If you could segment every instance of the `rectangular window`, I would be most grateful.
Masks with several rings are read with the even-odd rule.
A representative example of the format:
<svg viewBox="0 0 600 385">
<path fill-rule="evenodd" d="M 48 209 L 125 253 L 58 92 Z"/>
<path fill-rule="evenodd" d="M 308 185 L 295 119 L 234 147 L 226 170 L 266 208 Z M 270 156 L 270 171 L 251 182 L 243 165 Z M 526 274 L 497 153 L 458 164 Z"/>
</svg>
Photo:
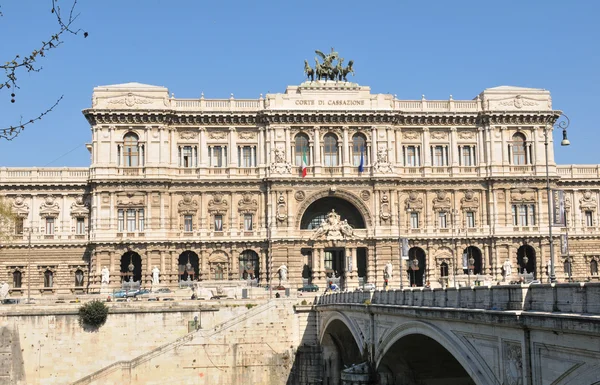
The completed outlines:
<svg viewBox="0 0 600 385">
<path fill-rule="evenodd" d="M 191 215 L 184 215 L 184 231 L 187 232 L 192 232 L 193 230 L 193 216 Z"/>
<path fill-rule="evenodd" d="M 22 274 L 19 270 L 13 272 L 13 286 L 15 289 L 23 287 L 22 286 Z"/>
<path fill-rule="evenodd" d="M 20 217 L 16 217 L 18 218 L 15 218 L 15 234 L 18 235 L 22 235 L 24 230 L 24 218 Z"/>
<path fill-rule="evenodd" d="M 212 149 L 211 166 L 214 167 L 225 167 L 226 165 L 226 146 L 213 146 Z"/>
<path fill-rule="evenodd" d="M 76 219 L 76 234 L 80 235 L 85 234 L 85 218 L 79 217 L 77 218 Z"/>
<path fill-rule="evenodd" d="M 462 153 L 461 154 L 462 166 L 474 166 L 474 155 L 472 152 L 473 147 L 467 146 L 463 146 L 461 151 Z"/>
<path fill-rule="evenodd" d="M 446 212 L 440 212 L 439 215 L 439 228 L 447 228 L 447 216 Z"/>
<path fill-rule="evenodd" d="M 252 147 L 250 146 L 244 146 L 240 148 L 240 156 L 238 161 L 240 167 L 247 167 L 245 168 L 253 167 L 255 166 L 255 162 L 253 158 L 253 154 Z"/>
<path fill-rule="evenodd" d="M 136 229 L 136 210 L 134 209 L 128 209 L 127 212 L 127 231 L 130 232 L 134 232 Z"/>
<path fill-rule="evenodd" d="M 193 160 L 192 146 L 184 146 L 182 149 L 182 166 L 185 167 L 193 167 L 193 165 L 192 158 Z"/>
<path fill-rule="evenodd" d="M 55 232 L 55 218 L 46 218 L 46 234 L 49 235 L 53 235 Z"/>
<path fill-rule="evenodd" d="M 587 227 L 591 227 L 594 226 L 593 217 L 593 212 L 591 211 L 585 211 L 585 219 L 586 225 Z"/>
<path fill-rule="evenodd" d="M 253 229 L 253 215 L 251 214 L 244 214 L 244 230 L 247 231 L 252 231 Z"/>
<path fill-rule="evenodd" d="M 406 166 L 410 166 L 412 167 L 417 166 L 417 151 L 416 146 L 407 146 L 406 149 Z"/>
<path fill-rule="evenodd" d="M 535 204 L 520 204 L 518 205 L 512 205 L 513 225 L 518 226 L 534 226 L 536 222 L 535 217 Z"/>
<path fill-rule="evenodd" d="M 415 212 L 411 212 L 413 213 L 410 213 L 410 225 L 412 229 L 418 229 L 419 227 L 419 213 Z"/>
<path fill-rule="evenodd" d="M 123 232 L 124 230 L 124 211 L 123 209 L 119 209 L 118 212 L 118 232 Z"/>
<path fill-rule="evenodd" d="M 143 232 L 145 227 L 145 222 L 144 209 L 139 209 L 138 212 L 138 230 L 139 232 Z"/>
<path fill-rule="evenodd" d="M 432 149 L 432 154 L 433 166 L 447 166 L 447 163 L 445 159 L 445 155 L 444 146 L 433 146 Z"/>
<path fill-rule="evenodd" d="M 326 270 L 333 270 L 333 253 L 329 251 L 325 251 L 325 259 L 324 261 Z"/>
<path fill-rule="evenodd" d="M 223 224 L 222 215 L 215 215 L 214 218 L 214 230 L 219 232 L 223 231 Z"/>
<path fill-rule="evenodd" d="M 466 226 L 469 228 L 474 228 L 475 226 L 475 213 L 471 211 L 467 211 L 469 212 L 466 212 Z"/>
</svg>

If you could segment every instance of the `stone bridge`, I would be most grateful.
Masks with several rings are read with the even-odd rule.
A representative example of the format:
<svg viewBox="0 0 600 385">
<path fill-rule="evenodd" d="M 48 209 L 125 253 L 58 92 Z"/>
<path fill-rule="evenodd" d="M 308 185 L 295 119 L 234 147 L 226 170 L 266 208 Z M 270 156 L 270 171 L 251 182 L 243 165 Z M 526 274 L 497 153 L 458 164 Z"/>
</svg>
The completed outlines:
<svg viewBox="0 0 600 385">
<path fill-rule="evenodd" d="M 323 349 L 325 384 L 387 384 L 420 385 L 455 384 L 501 385 L 600 384 L 600 283 L 578 283 L 576 284 L 520 285 L 437 289 L 421 288 L 368 292 L 348 292 L 328 294 L 317 298 L 318 328 L 319 340 Z"/>
</svg>

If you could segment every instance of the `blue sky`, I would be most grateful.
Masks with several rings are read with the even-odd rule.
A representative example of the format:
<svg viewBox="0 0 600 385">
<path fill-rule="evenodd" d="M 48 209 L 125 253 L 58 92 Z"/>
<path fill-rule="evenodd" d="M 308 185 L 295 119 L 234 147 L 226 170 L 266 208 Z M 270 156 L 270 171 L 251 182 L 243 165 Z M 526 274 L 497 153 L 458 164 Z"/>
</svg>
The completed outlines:
<svg viewBox="0 0 600 385">
<path fill-rule="evenodd" d="M 196 98 L 203 92 L 207 98 L 225 98 L 232 93 L 239 98 L 255 98 L 268 92 L 283 92 L 286 86 L 303 82 L 303 61 L 314 57 L 314 49 L 328 51 L 332 46 L 347 60 L 354 59 L 356 76 L 350 80 L 372 87 L 372 92 L 397 94 L 399 99 L 447 99 L 451 93 L 455 99 L 471 99 L 484 89 L 501 85 L 545 88 L 552 92 L 554 108 L 563 110 L 571 120 L 569 135 L 572 145 L 566 148 L 556 148 L 556 160 L 562 164 L 600 164 L 598 145 L 600 134 L 595 120 L 600 82 L 600 24 L 595 20 L 600 13 L 600 1 L 442 1 L 288 1 L 80 0 L 78 26 L 90 32 L 89 38 L 66 36 L 64 45 L 50 53 L 42 62 L 43 72 L 19 75 L 22 89 L 17 91 L 17 103 L 11 104 L 8 92 L 0 91 L 0 125 L 7 126 L 46 108 L 63 94 L 64 98 L 54 112 L 10 142 L 0 141 L 0 166 L 87 166 L 90 158 L 84 144 L 90 140 L 90 127 L 80 111 L 91 106 L 92 87 L 132 81 L 165 86 L 179 98 Z M 15 53 L 25 54 L 56 29 L 55 21 L 49 11 L 50 0 L 2 1 L 0 61 L 10 60 Z"/>
</svg>

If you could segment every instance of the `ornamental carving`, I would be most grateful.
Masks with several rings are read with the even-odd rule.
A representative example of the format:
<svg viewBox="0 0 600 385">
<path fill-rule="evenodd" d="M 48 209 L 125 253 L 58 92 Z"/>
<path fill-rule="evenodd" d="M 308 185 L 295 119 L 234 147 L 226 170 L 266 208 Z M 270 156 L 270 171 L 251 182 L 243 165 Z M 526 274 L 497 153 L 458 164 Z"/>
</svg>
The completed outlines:
<svg viewBox="0 0 600 385">
<path fill-rule="evenodd" d="M 198 132 L 192 131 L 183 131 L 179 133 L 180 138 L 186 140 L 192 140 L 197 138 L 198 134 Z"/>
<path fill-rule="evenodd" d="M 475 137 L 475 133 L 471 131 L 459 131 L 458 134 L 459 139 L 467 140 L 472 139 Z"/>
<path fill-rule="evenodd" d="M 596 198 L 595 198 L 590 190 L 587 190 L 583 192 L 583 196 L 580 200 L 580 207 L 582 211 L 595 211 L 597 208 L 597 203 Z"/>
<path fill-rule="evenodd" d="M 190 193 L 186 193 L 183 197 L 178 204 L 178 212 L 182 215 L 194 215 L 197 213 L 199 206 L 196 200 L 195 201 Z"/>
<path fill-rule="evenodd" d="M 383 192 L 381 197 L 380 218 L 384 223 L 388 221 L 391 217 L 391 213 L 390 206 L 389 197 L 386 192 Z"/>
<path fill-rule="evenodd" d="M 341 220 L 341 217 L 332 208 L 332 211 L 328 213 L 326 219 L 325 218 L 317 229 L 316 229 L 311 237 L 312 240 L 323 238 L 327 240 L 341 240 L 355 238 L 353 227 L 348 224 L 347 220 Z"/>
<path fill-rule="evenodd" d="M 412 140 L 418 139 L 420 135 L 419 134 L 417 131 L 407 131 L 403 132 L 403 139 Z"/>
<path fill-rule="evenodd" d="M 55 198 L 52 196 L 47 196 L 44 201 L 40 207 L 40 215 L 42 218 L 51 217 L 58 217 L 60 211 L 58 203 L 55 202 Z"/>
<path fill-rule="evenodd" d="M 435 130 L 437 131 L 432 131 L 430 135 L 431 139 L 438 140 L 446 140 L 447 138 L 447 132 L 443 131 L 439 131 Z"/>
<path fill-rule="evenodd" d="M 503 352 L 504 360 L 505 383 L 508 385 L 522 385 L 522 352 L 521 345 L 517 342 L 511 342 L 505 341 Z"/>
<path fill-rule="evenodd" d="M 74 217 L 85 217 L 85 218 L 89 217 L 89 209 L 84 201 L 84 200 L 83 196 L 77 196 L 74 203 L 72 203 L 71 208 L 71 216 Z"/>
<path fill-rule="evenodd" d="M 252 140 L 256 139 L 256 133 L 251 131 L 240 131 L 238 134 L 238 138 L 242 140 Z"/>
<path fill-rule="evenodd" d="M 297 191 L 294 196 L 296 200 L 296 201 L 300 202 L 304 200 L 305 198 L 305 193 L 302 191 Z"/>
<path fill-rule="evenodd" d="M 250 193 L 245 193 L 242 195 L 242 199 L 238 202 L 238 211 L 243 214 L 251 214 L 255 213 L 258 209 L 258 203 L 256 199 L 254 199 L 252 194 Z"/>
<path fill-rule="evenodd" d="M 290 174 L 292 171 L 292 165 L 286 161 L 285 156 L 285 150 L 277 146 L 274 150 L 275 161 L 270 166 L 270 170 L 272 173 L 283 174 Z"/>
<path fill-rule="evenodd" d="M 392 165 L 388 162 L 388 152 L 389 150 L 385 147 L 383 147 L 378 149 L 376 156 L 377 156 L 377 160 L 373 166 L 374 171 L 377 173 L 392 173 L 393 171 Z"/>
<path fill-rule="evenodd" d="M 134 193 L 127 193 L 125 194 L 121 194 L 117 196 L 117 206 L 122 207 L 128 206 L 129 207 L 135 207 L 144 206 L 144 196 L 142 195 L 138 195 Z"/>
<path fill-rule="evenodd" d="M 479 198 L 475 196 L 474 192 L 471 190 L 469 190 L 465 192 L 465 196 L 461 199 L 461 207 L 463 211 L 474 211 L 478 210 L 479 206 Z"/>
<path fill-rule="evenodd" d="M 14 198 L 13 205 L 13 212 L 19 217 L 24 218 L 28 217 L 29 211 L 29 207 L 27 203 L 25 203 L 25 199 L 20 195 L 19 195 Z"/>
<path fill-rule="evenodd" d="M 368 201 L 370 198 L 371 193 L 367 190 L 363 190 L 362 192 L 361 190 L 360 196 L 363 201 Z"/>
<path fill-rule="evenodd" d="M 154 102 L 147 98 L 134 95 L 133 93 L 128 93 L 125 97 L 114 98 L 106 101 L 107 104 L 127 105 L 125 106 L 129 107 L 133 107 L 136 105 L 152 104 Z"/>
<path fill-rule="evenodd" d="M 524 98 L 520 95 L 516 95 L 513 100 L 508 100 L 500 102 L 499 103 L 500 106 L 514 106 L 514 107 L 519 109 L 525 106 L 528 107 L 532 107 L 537 105 L 539 103 L 536 101 L 528 100 Z"/>
<path fill-rule="evenodd" d="M 409 192 L 409 196 L 406 201 L 406 210 L 409 211 L 413 211 L 418 212 L 422 211 L 423 207 L 423 201 L 421 197 L 419 197 L 418 193 L 413 191 Z"/>
<path fill-rule="evenodd" d="M 226 132 L 222 131 L 211 131 L 213 132 L 209 132 L 208 136 L 210 140 L 211 139 L 218 140 L 222 140 L 226 138 L 227 134 Z"/>
<path fill-rule="evenodd" d="M 535 203 L 535 191 L 530 189 L 520 189 L 518 190 L 512 190 L 511 193 L 511 201 L 514 202 L 521 202 L 525 203 L 526 202 Z"/>
<path fill-rule="evenodd" d="M 449 195 L 444 191 L 437 191 L 436 196 L 433 200 L 433 210 L 436 211 L 449 211 L 451 208 L 451 200 Z"/>
<path fill-rule="evenodd" d="M 228 203 L 226 199 L 224 199 L 222 194 L 218 193 L 214 194 L 212 199 L 208 201 L 208 209 L 209 213 L 214 214 L 219 214 L 224 215 L 227 213 L 228 207 Z"/>
<path fill-rule="evenodd" d="M 280 192 L 278 197 L 277 200 L 276 217 L 279 222 L 282 222 L 286 220 L 288 216 L 287 213 L 287 207 L 285 199 L 282 192 Z"/>
</svg>

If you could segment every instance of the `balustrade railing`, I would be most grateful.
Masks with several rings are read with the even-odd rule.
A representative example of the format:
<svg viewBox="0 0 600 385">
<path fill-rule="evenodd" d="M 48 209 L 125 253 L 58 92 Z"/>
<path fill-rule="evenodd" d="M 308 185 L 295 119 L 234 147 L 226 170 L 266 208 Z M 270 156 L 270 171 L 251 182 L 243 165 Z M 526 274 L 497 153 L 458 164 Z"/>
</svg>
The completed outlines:
<svg viewBox="0 0 600 385">
<path fill-rule="evenodd" d="M 600 282 L 587 282 L 581 283 L 547 284 L 480 286 L 460 288 L 413 288 L 367 292 L 362 291 L 346 292 L 334 292 L 322 295 L 316 300 L 316 305 L 345 304 L 351 304 L 424 307 L 431 308 L 475 309 L 505 311 L 532 311 L 600 314 Z"/>
</svg>

